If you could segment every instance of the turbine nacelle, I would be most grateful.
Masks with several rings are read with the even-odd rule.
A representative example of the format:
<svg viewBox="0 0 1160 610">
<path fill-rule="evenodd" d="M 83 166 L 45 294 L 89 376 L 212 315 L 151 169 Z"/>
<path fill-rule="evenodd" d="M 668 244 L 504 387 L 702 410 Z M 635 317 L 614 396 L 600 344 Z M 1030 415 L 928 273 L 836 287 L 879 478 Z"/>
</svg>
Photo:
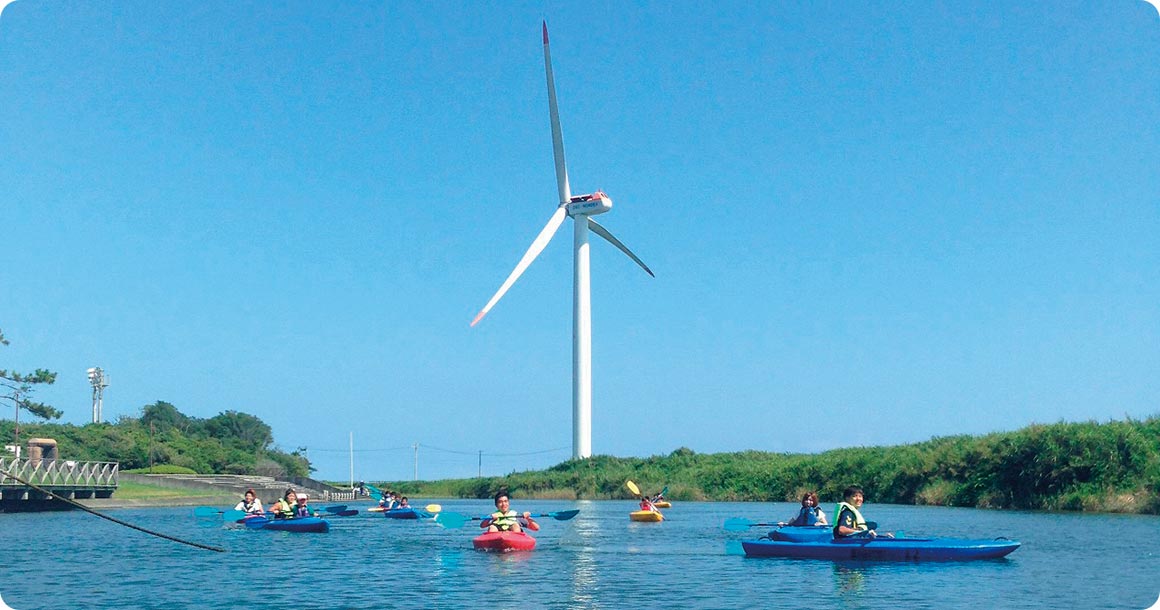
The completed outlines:
<svg viewBox="0 0 1160 610">
<path fill-rule="evenodd" d="M 612 209 L 612 202 L 602 190 L 595 193 L 575 196 L 571 197 L 569 202 L 565 206 L 566 212 L 570 217 L 583 216 L 593 216 L 607 212 Z"/>
</svg>

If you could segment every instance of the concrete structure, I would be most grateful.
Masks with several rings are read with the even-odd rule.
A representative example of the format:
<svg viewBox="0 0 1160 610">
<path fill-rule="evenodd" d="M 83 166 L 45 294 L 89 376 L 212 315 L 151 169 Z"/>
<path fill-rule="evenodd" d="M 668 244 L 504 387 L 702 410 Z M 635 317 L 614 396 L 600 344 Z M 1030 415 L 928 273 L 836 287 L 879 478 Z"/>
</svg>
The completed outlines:
<svg viewBox="0 0 1160 610">
<path fill-rule="evenodd" d="M 30 439 L 27 459 L 0 457 L 0 512 L 10 512 L 72 509 L 71 505 L 25 484 L 29 483 L 39 488 L 68 499 L 110 498 L 118 485 L 119 464 L 114 462 L 82 462 L 58 459 L 56 442 L 51 439 Z"/>
</svg>

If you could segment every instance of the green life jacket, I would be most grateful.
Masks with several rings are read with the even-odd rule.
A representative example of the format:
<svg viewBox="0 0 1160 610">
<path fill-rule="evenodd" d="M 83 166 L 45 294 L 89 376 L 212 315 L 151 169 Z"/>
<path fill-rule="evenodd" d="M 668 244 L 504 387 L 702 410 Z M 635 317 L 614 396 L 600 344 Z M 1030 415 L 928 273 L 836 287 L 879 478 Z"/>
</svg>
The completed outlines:
<svg viewBox="0 0 1160 610">
<path fill-rule="evenodd" d="M 857 508 L 845 501 L 837 502 L 835 510 L 835 516 L 834 535 L 838 536 L 838 530 L 841 520 L 841 514 L 843 510 L 848 510 L 853 513 L 855 521 L 854 528 L 860 530 L 867 530 L 868 528 L 863 517 Z"/>
<path fill-rule="evenodd" d="M 509 531 L 518 521 L 516 520 L 517 512 L 513 510 L 510 510 L 505 513 L 499 511 L 493 512 L 490 516 L 491 524 L 496 526 L 501 531 Z"/>
<path fill-rule="evenodd" d="M 295 511 L 295 507 L 289 503 L 283 498 L 278 501 L 273 510 L 276 513 L 282 518 L 293 518 Z"/>
</svg>

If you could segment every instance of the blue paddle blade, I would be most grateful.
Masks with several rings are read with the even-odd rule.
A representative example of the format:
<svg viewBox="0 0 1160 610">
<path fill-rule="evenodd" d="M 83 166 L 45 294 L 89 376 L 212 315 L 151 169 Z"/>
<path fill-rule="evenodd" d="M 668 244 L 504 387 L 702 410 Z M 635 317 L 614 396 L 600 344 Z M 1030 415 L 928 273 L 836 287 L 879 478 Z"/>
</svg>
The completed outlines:
<svg viewBox="0 0 1160 610">
<path fill-rule="evenodd" d="M 558 511 L 549 513 L 548 512 L 546 516 L 559 520 L 563 521 L 568 520 L 574 517 L 580 512 L 579 509 L 572 509 L 574 510 Z"/>
<path fill-rule="evenodd" d="M 727 555 L 745 555 L 744 548 L 741 542 L 736 540 L 731 540 L 726 542 L 725 551 Z"/>
<path fill-rule="evenodd" d="M 359 511 L 356 509 L 347 509 L 332 513 L 333 515 L 341 517 L 346 517 L 353 516 L 357 515 Z"/>
<path fill-rule="evenodd" d="M 227 510 L 229 511 L 224 511 L 222 515 L 224 520 L 231 521 L 235 521 L 243 518 L 247 515 L 244 511 L 238 510 Z"/>
<path fill-rule="evenodd" d="M 435 522 L 444 528 L 455 529 L 462 527 L 466 523 L 471 520 L 471 517 L 458 513 L 442 512 L 435 516 Z"/>
<path fill-rule="evenodd" d="M 334 506 L 329 506 L 324 509 L 327 513 L 338 514 L 348 509 L 347 505 L 336 505 Z"/>
<path fill-rule="evenodd" d="M 193 513 L 195 517 L 211 517 L 219 515 L 223 513 L 223 511 L 214 507 L 204 506 L 199 506 L 194 509 Z"/>
<path fill-rule="evenodd" d="M 724 523 L 724 529 L 728 531 L 746 531 L 755 523 L 747 519 L 741 518 L 729 518 Z"/>
</svg>

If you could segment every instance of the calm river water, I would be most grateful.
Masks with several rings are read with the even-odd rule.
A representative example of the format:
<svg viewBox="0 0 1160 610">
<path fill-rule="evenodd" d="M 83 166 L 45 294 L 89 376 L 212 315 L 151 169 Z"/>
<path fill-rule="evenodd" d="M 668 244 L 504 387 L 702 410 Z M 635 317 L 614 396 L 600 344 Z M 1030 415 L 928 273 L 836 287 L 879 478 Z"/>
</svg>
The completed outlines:
<svg viewBox="0 0 1160 610">
<path fill-rule="evenodd" d="M 757 537 L 764 531 L 726 532 L 721 525 L 730 516 L 762 521 L 786 519 L 796 511 L 793 504 L 675 503 L 661 524 L 631 524 L 626 515 L 636 504 L 628 501 L 583 502 L 515 501 L 512 508 L 540 512 L 580 508 L 580 515 L 569 521 L 543 520 L 535 552 L 498 555 L 474 552 L 469 539 L 478 531 L 473 524 L 447 531 L 432 523 L 388 520 L 371 512 L 332 520 L 329 534 L 295 534 L 227 528 L 218 520 L 193 518 L 191 508 L 115 509 L 107 514 L 148 529 L 229 550 L 225 553 L 209 552 L 150 536 L 81 512 L 0 515 L 0 597 L 15 610 L 50 608 L 354 609 L 641 608 L 741 608 L 872 609 L 960 607 L 1038 609 L 1146 609 L 1160 598 L 1160 517 L 1007 512 L 868 504 L 863 512 L 884 530 L 905 530 L 906 534 L 979 538 L 1010 537 L 1024 544 L 1006 559 L 961 563 L 872 563 L 839 565 L 824 561 L 745 558 L 734 553 L 735 541 Z M 443 509 L 477 515 L 491 511 L 488 501 L 442 500 Z"/>
</svg>

